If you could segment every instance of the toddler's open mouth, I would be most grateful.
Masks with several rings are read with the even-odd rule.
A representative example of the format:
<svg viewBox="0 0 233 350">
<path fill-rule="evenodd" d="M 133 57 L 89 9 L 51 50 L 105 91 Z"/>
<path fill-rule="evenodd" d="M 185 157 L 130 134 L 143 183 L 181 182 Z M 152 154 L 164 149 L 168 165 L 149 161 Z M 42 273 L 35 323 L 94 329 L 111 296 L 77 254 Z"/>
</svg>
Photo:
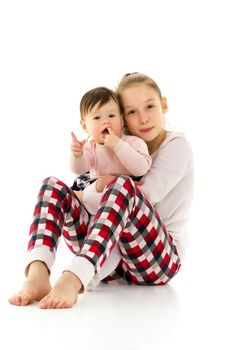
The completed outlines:
<svg viewBox="0 0 233 350">
<path fill-rule="evenodd" d="M 109 132 L 107 128 L 105 128 L 101 133 L 103 136 L 108 135 L 109 135 Z"/>
</svg>

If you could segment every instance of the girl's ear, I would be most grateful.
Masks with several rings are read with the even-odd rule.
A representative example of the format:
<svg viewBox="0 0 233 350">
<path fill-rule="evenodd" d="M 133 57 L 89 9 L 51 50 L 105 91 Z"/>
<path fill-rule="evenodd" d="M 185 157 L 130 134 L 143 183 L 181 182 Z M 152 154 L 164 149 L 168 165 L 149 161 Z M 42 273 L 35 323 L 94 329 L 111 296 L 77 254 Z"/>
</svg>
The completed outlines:
<svg viewBox="0 0 233 350">
<path fill-rule="evenodd" d="M 164 112 L 165 114 L 168 110 L 167 100 L 166 97 L 162 97 L 161 103 L 162 107 L 163 114 Z"/>
</svg>

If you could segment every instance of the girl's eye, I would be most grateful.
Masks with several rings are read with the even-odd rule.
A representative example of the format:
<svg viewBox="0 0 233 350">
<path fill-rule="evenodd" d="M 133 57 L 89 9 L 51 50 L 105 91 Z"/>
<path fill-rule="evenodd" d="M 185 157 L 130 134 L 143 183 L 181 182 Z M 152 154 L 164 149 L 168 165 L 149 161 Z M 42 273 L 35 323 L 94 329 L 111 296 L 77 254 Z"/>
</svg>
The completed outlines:
<svg viewBox="0 0 233 350">
<path fill-rule="evenodd" d="M 100 116 L 97 116 L 93 117 L 93 120 L 99 120 L 100 118 Z"/>
<path fill-rule="evenodd" d="M 133 110 L 131 110 L 127 112 L 127 116 L 130 116 L 134 114 L 136 112 Z"/>
<path fill-rule="evenodd" d="M 110 114 L 109 117 L 110 118 L 114 118 L 116 116 L 114 114 Z"/>
<path fill-rule="evenodd" d="M 150 104 L 146 107 L 149 109 L 151 109 L 155 107 L 153 104 Z"/>
</svg>

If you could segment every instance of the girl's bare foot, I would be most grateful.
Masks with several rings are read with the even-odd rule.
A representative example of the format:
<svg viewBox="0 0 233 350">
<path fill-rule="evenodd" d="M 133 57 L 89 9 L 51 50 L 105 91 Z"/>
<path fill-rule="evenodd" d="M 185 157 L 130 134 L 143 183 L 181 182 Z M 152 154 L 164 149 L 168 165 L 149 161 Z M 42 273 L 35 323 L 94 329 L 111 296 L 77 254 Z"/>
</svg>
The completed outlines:
<svg viewBox="0 0 233 350">
<path fill-rule="evenodd" d="M 44 309 L 59 308 L 69 308 L 73 306 L 77 302 L 78 294 L 82 287 L 82 284 L 79 278 L 71 272 L 65 271 L 60 278 L 56 283 L 47 296 L 42 299 L 39 304 L 40 308 Z"/>
<path fill-rule="evenodd" d="M 23 306 L 27 305 L 31 303 L 35 300 L 39 301 L 46 295 L 48 294 L 51 289 L 51 286 L 49 280 L 49 275 L 48 270 L 46 266 L 43 262 L 39 261 L 35 261 L 30 264 L 28 274 L 26 279 L 20 292 L 12 296 L 9 300 L 11 304 L 19 306 Z"/>
</svg>

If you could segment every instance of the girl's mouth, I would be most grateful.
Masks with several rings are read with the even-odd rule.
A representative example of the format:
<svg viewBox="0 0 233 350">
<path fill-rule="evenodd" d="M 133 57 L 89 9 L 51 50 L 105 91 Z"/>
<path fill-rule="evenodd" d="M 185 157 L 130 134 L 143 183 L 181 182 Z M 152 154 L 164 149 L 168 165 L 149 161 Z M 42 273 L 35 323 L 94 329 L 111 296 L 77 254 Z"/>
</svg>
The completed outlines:
<svg viewBox="0 0 233 350">
<path fill-rule="evenodd" d="M 145 132 L 149 132 L 155 127 L 150 127 L 150 128 L 141 129 L 140 132 L 147 133 Z"/>
</svg>

